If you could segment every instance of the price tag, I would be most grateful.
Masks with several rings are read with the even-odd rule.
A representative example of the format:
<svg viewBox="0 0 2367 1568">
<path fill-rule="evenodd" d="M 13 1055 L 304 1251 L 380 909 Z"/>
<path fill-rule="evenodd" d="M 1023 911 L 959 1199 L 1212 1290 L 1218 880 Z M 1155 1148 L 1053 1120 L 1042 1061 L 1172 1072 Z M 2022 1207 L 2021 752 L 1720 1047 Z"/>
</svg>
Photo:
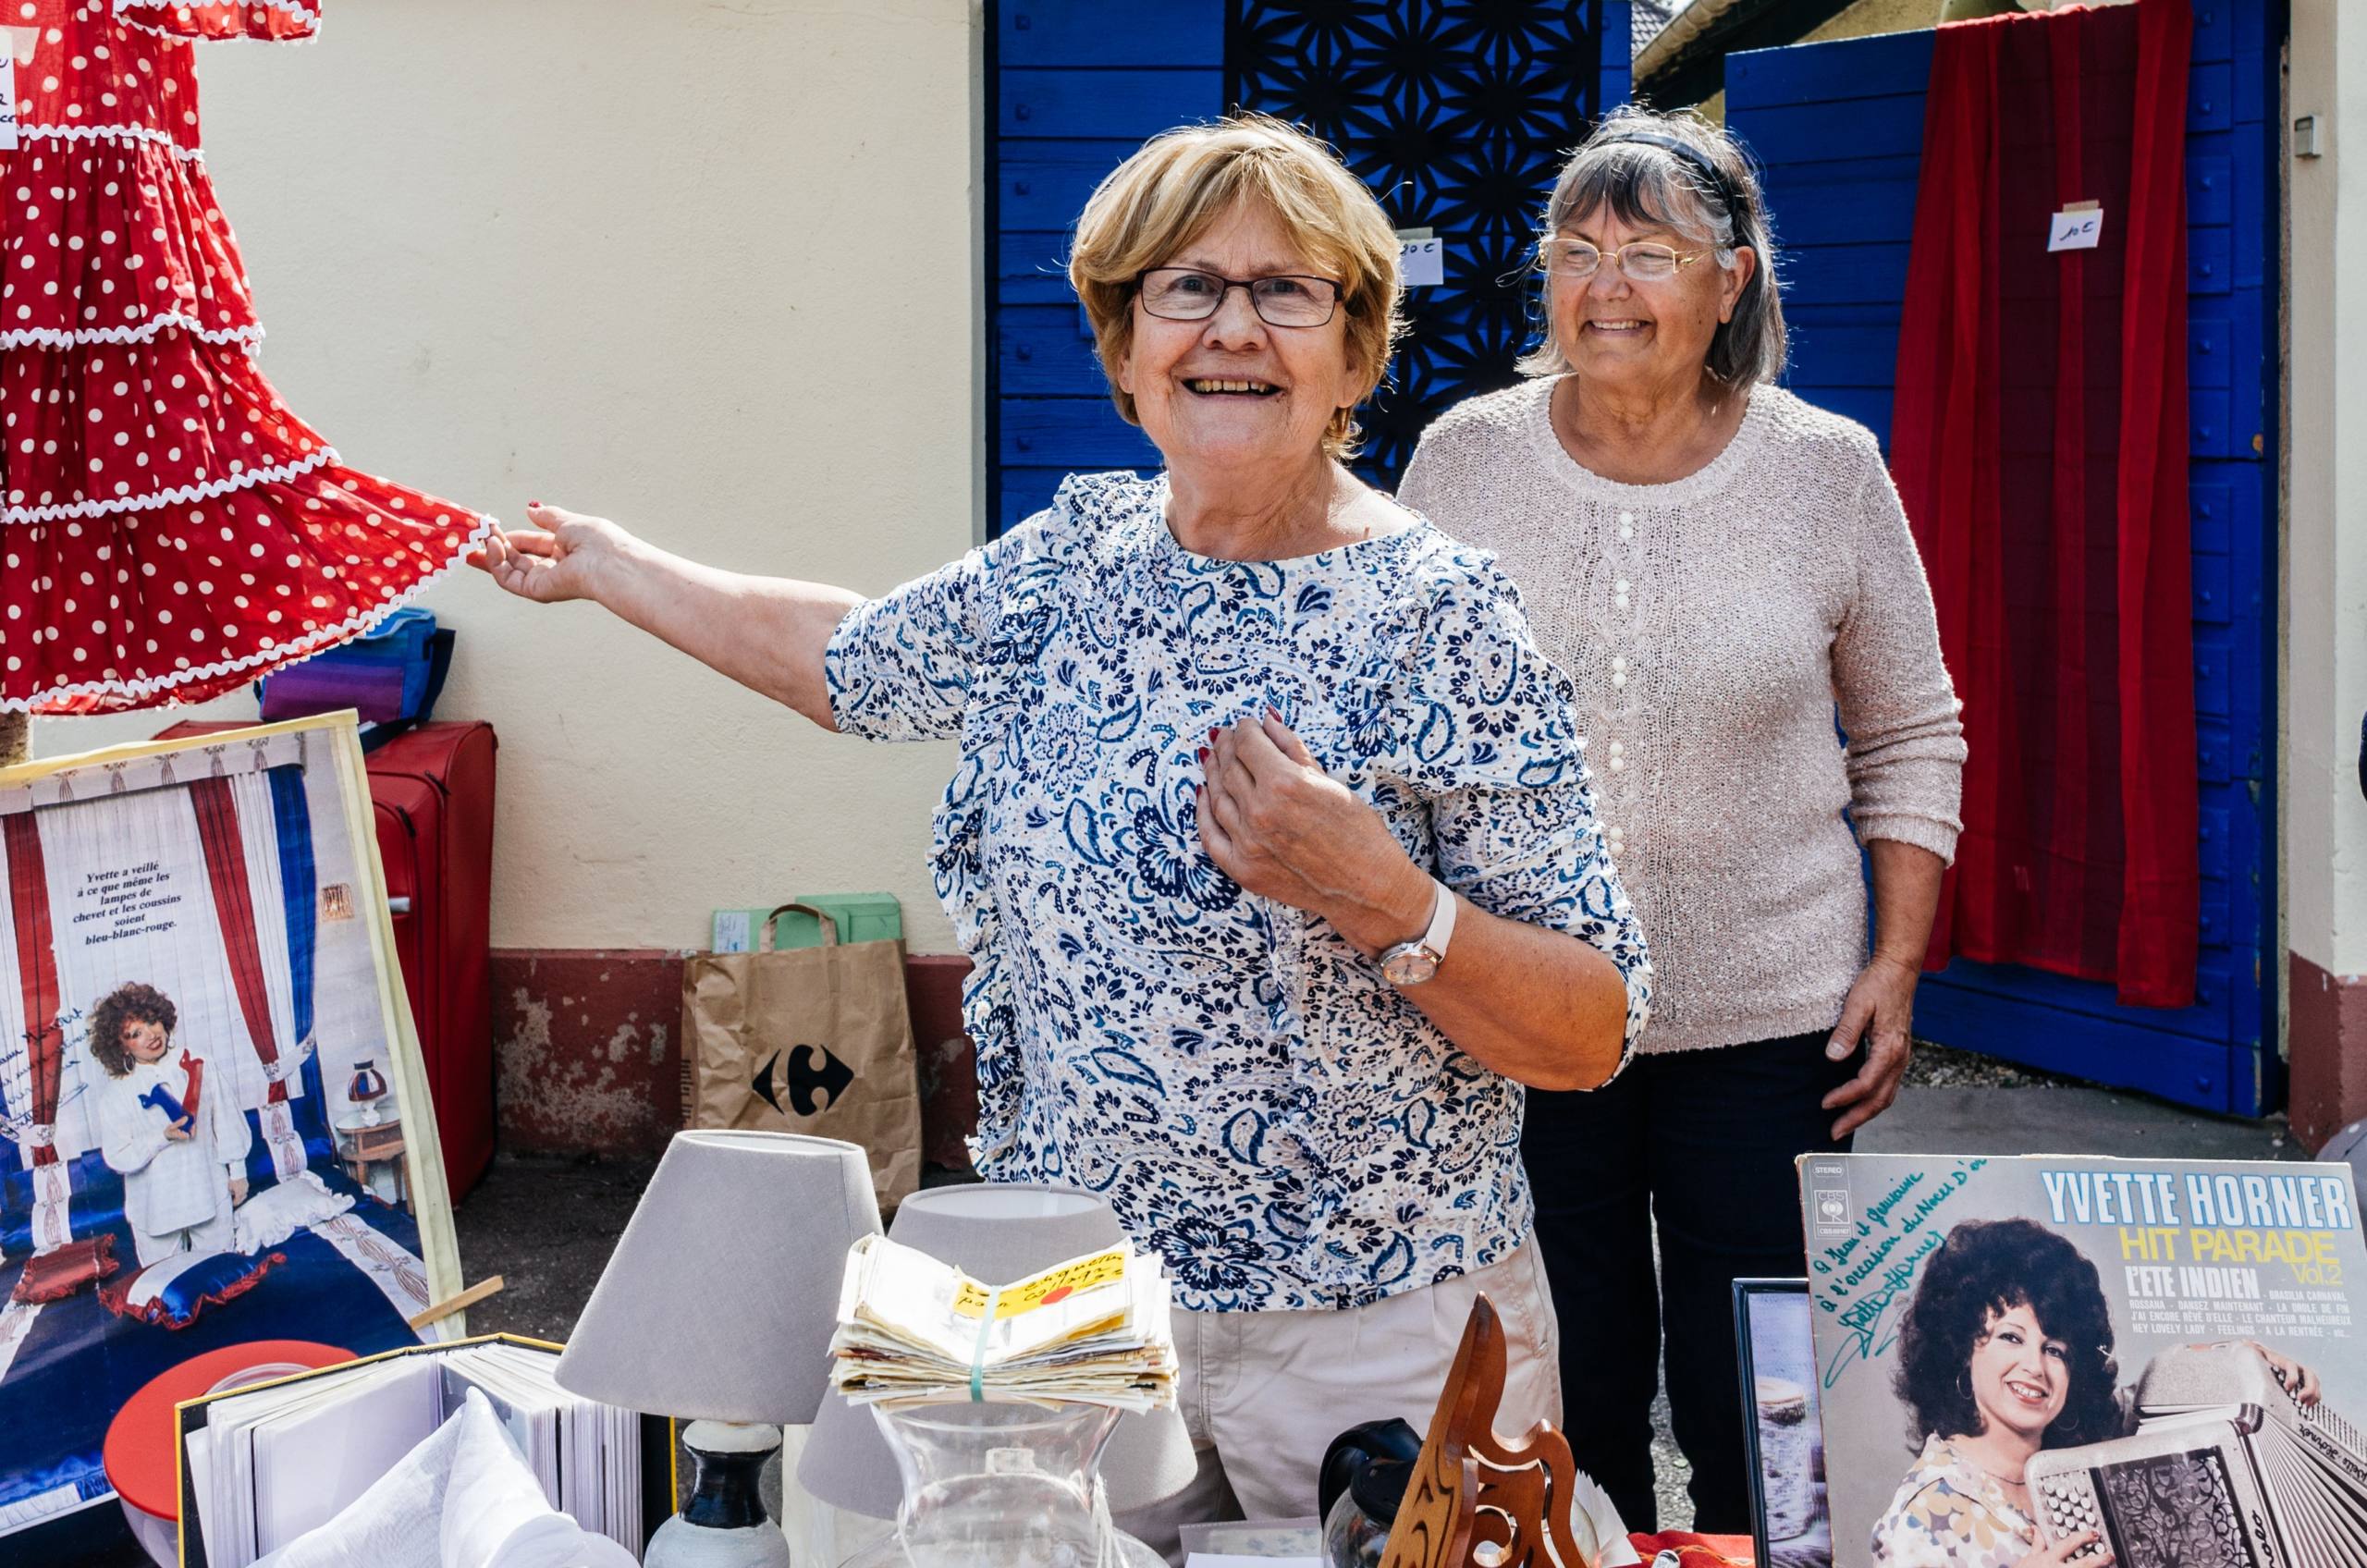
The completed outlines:
<svg viewBox="0 0 2367 1568">
<path fill-rule="evenodd" d="M 2099 203 L 2079 203 L 2068 207 L 2054 214 L 2050 227 L 2048 252 L 2096 248 L 2100 241 L 2103 214 Z"/>
<path fill-rule="evenodd" d="M 1443 282 L 1443 242 L 1427 230 L 1399 233 L 1402 280 L 1406 287 L 1441 286 Z"/>
<path fill-rule="evenodd" d="M 15 58 L 13 51 L 0 53 L 0 150 L 13 150 L 18 146 L 18 105 L 15 83 Z"/>
</svg>

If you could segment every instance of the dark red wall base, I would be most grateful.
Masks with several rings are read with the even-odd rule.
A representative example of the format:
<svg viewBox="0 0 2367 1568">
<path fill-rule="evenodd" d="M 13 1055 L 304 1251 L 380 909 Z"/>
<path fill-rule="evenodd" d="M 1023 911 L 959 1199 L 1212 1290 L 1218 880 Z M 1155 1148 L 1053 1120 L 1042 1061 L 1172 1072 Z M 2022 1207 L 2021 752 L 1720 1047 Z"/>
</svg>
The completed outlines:
<svg viewBox="0 0 2367 1568">
<path fill-rule="evenodd" d="M 2348 1122 L 2367 1115 L 2367 976 L 2333 974 L 2297 954 L 2288 955 L 2289 1119 L 2298 1137 L 2313 1151 Z"/>
<path fill-rule="evenodd" d="M 660 1152 L 681 1121 L 681 952 L 664 949 L 494 949 L 492 962 L 499 1145 L 511 1152 L 650 1156 Z M 925 1157 L 930 1165 L 965 1172 L 970 1166 L 963 1141 L 975 1122 L 975 1062 L 960 1018 L 960 989 L 970 962 L 961 956 L 908 957 L 907 991 L 917 1047 Z"/>
</svg>

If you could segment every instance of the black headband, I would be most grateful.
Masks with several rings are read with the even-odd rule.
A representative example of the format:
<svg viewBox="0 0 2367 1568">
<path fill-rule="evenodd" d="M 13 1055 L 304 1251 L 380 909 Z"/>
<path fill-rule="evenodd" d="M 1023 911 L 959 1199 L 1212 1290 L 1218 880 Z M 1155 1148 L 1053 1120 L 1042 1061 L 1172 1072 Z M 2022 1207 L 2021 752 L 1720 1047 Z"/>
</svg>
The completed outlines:
<svg viewBox="0 0 2367 1568">
<path fill-rule="evenodd" d="M 1647 130 L 1618 130 L 1610 137 L 1591 144 L 1597 146 L 1640 143 L 1672 153 L 1702 176 L 1728 210 L 1729 215 L 1738 220 L 1745 209 L 1740 189 L 1726 172 L 1699 149 L 1681 139 Z"/>
</svg>

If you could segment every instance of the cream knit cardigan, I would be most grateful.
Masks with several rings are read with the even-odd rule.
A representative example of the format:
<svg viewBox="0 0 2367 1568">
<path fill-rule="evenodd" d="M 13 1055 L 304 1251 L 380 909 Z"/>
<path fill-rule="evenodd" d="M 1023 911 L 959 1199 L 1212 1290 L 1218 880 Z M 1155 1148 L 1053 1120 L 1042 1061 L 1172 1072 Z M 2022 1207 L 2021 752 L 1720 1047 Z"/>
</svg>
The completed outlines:
<svg viewBox="0 0 2367 1568">
<path fill-rule="evenodd" d="M 1906 841 L 1951 858 L 1957 835 L 1964 741 L 1952 684 L 1941 660 L 1932 599 L 1900 504 L 1870 433 L 1772 386 L 1755 388 L 1738 434 L 1708 466 L 1675 483 L 1636 486 L 1604 480 L 1570 458 L 1550 425 L 1551 377 L 1464 402 L 1428 429 L 1404 477 L 1400 498 L 1450 533 L 1492 550 L 1520 590 L 1539 644 L 1574 680 L 1603 832 L 1650 942 L 1657 983 L 1642 1052 L 1710 1047 L 1830 1028 L 1867 954 L 1868 909 L 1857 835 Z"/>
</svg>

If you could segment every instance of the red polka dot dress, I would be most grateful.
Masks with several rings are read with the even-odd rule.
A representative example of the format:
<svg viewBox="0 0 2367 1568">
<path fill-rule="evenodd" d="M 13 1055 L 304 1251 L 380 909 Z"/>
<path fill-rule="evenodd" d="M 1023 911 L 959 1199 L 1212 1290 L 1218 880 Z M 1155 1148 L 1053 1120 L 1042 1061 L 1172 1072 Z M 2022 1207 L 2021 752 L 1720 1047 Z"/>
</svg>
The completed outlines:
<svg viewBox="0 0 2367 1568">
<path fill-rule="evenodd" d="M 0 152 L 0 708 L 89 713 L 204 699 L 364 631 L 458 560 L 492 524 L 464 508 L 344 467 L 322 436 L 287 410 L 250 357 L 261 333 L 240 261 L 202 161 L 191 38 L 301 39 L 317 26 L 317 0 L 170 5 L 160 0 L 0 0 L 0 38 L 14 44 L 18 145 Z"/>
<path fill-rule="evenodd" d="M 248 38 L 278 42 L 309 40 L 318 31 L 319 0 L 112 0 L 114 14 L 130 25 L 175 37 L 215 39 Z"/>
</svg>

